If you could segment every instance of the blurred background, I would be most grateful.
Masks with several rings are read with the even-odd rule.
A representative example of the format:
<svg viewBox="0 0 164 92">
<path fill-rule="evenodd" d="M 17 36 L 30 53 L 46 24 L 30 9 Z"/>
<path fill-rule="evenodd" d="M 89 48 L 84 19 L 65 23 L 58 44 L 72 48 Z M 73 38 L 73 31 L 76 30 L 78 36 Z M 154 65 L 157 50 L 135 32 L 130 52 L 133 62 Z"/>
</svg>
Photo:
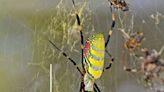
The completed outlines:
<svg viewBox="0 0 164 92">
<path fill-rule="evenodd" d="M 80 39 L 79 32 L 73 29 L 75 21 L 75 17 L 74 15 L 75 11 L 72 5 L 72 0 L 0 0 L 0 92 L 49 92 L 49 64 L 53 64 L 53 92 L 78 92 L 79 90 L 81 78 L 78 72 L 72 64 L 68 62 L 67 58 L 63 57 L 59 51 L 53 48 L 53 47 L 48 41 L 48 39 L 52 41 L 72 58 L 77 62 L 78 66 L 80 66 L 81 59 L 80 48 Z M 145 35 L 145 39 L 143 43 L 142 47 L 146 47 L 150 49 L 156 49 L 158 52 L 164 44 L 164 11 L 163 0 L 126 0 L 129 5 L 130 9 L 128 12 L 123 12 L 115 9 L 116 21 L 116 26 L 114 30 L 113 34 L 109 43 L 108 49 L 115 58 L 115 62 L 111 69 L 104 73 L 101 78 L 96 81 L 100 88 L 102 92 L 155 92 L 156 88 L 164 88 L 163 84 L 155 83 L 155 89 L 152 90 L 148 88 L 144 87 L 143 78 L 142 74 L 131 74 L 123 71 L 123 62 L 129 63 L 129 66 L 139 68 L 141 63 L 135 61 L 137 60 L 129 56 L 125 48 L 123 48 L 123 44 L 124 40 L 121 33 L 116 29 L 122 28 L 128 31 L 143 31 Z M 80 13 L 84 31 L 84 36 L 85 40 L 93 34 L 101 32 L 106 36 L 110 28 L 111 22 L 111 16 L 110 7 L 108 4 L 107 0 L 87 0 L 87 4 L 82 0 L 75 0 L 76 9 L 83 12 Z M 104 60 L 107 65 L 110 59 L 107 55 Z M 124 50 L 126 52 L 125 56 L 122 55 Z M 164 58 L 164 54 L 162 54 L 161 58 Z"/>
</svg>

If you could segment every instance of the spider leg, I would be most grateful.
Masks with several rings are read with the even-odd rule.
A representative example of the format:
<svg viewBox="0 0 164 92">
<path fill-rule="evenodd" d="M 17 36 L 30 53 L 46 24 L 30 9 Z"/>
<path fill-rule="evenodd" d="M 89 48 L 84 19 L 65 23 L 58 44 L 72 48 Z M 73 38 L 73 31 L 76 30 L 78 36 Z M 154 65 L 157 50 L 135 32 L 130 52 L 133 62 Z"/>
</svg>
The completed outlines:
<svg viewBox="0 0 164 92">
<path fill-rule="evenodd" d="M 83 79 L 80 84 L 80 92 L 85 92 L 84 88 L 84 84 Z"/>
<path fill-rule="evenodd" d="M 110 69 L 114 61 L 114 58 L 111 58 L 111 61 L 107 67 L 105 68 L 106 70 Z"/>
<path fill-rule="evenodd" d="M 80 84 L 80 88 L 79 92 L 82 92 L 82 81 Z"/>
<path fill-rule="evenodd" d="M 76 63 L 72 58 L 68 57 L 68 55 L 64 52 L 62 52 L 62 50 L 57 47 L 53 42 L 49 40 L 49 41 L 57 50 L 61 51 L 62 55 L 63 53 L 63 57 L 64 56 L 68 59 L 69 59 L 71 63 L 75 66 L 80 73 L 82 77 L 82 80 L 80 86 L 80 92 L 85 92 L 84 87 L 83 76 L 85 75 L 83 73 L 77 65 Z"/>
<path fill-rule="evenodd" d="M 106 48 L 108 44 L 113 31 L 112 31 L 115 26 L 115 16 L 112 9 L 112 4 L 110 0 L 108 0 L 110 7 L 110 8 L 112 15 L 112 22 L 111 29 L 109 31 L 107 39 L 105 43 L 105 48 Z M 111 54 L 106 50 L 108 49 L 105 49 L 105 52 L 110 56 L 112 63 L 109 64 L 104 70 L 110 69 L 110 67 L 111 67 L 114 60 L 114 59 Z"/>
<path fill-rule="evenodd" d="M 109 31 L 107 39 L 105 43 L 105 46 L 106 48 L 108 44 L 111 36 L 112 34 L 113 29 L 115 26 L 115 16 L 112 10 L 112 7 L 110 5 L 112 16 L 112 22 L 111 29 Z M 111 2 L 112 1 L 108 0 L 109 4 L 111 4 Z"/>
<path fill-rule="evenodd" d="M 77 23 L 80 29 L 80 33 L 81 41 L 81 56 L 83 71 L 85 69 L 84 66 L 84 59 L 83 61 L 84 57 L 83 54 L 84 42 L 83 35 L 82 28 L 79 15 L 77 14 L 79 13 L 76 13 L 76 17 Z M 72 0 L 72 2 L 75 9 L 75 4 L 74 0 Z"/>
<path fill-rule="evenodd" d="M 94 92 L 97 92 L 96 88 L 94 86 Z"/>
<path fill-rule="evenodd" d="M 105 51 L 107 54 L 108 55 L 111 57 L 113 56 L 109 53 L 109 51 L 105 49 Z"/>
<path fill-rule="evenodd" d="M 103 70 L 104 72 L 109 69 L 110 69 L 114 61 L 114 59 L 110 53 L 106 50 L 104 51 L 110 56 L 111 60 L 109 61 L 111 61 L 107 67 Z"/>
<path fill-rule="evenodd" d="M 58 50 L 62 53 L 64 57 L 65 57 L 69 60 L 70 60 L 71 63 L 75 66 L 82 76 L 83 76 L 83 74 L 79 67 L 77 65 L 75 61 L 71 58 L 64 52 L 56 46 L 53 42 L 49 40 L 50 43 Z"/>
<path fill-rule="evenodd" d="M 94 91 L 96 88 L 96 91 L 94 92 L 101 92 L 97 84 L 95 82 L 94 84 Z"/>
<path fill-rule="evenodd" d="M 84 64 L 84 59 L 83 61 L 84 57 L 83 54 L 84 42 L 83 35 L 82 28 L 79 15 L 77 14 L 79 13 L 76 13 L 76 17 L 77 23 L 80 29 L 80 33 L 81 43 L 81 58 L 82 62 L 80 63 L 82 63 L 83 73 L 85 71 Z M 83 79 L 80 86 L 80 92 L 85 92 Z M 75 4 L 74 0 L 72 0 L 72 2 L 75 9 Z M 84 76 L 83 74 L 82 76 Z"/>
</svg>

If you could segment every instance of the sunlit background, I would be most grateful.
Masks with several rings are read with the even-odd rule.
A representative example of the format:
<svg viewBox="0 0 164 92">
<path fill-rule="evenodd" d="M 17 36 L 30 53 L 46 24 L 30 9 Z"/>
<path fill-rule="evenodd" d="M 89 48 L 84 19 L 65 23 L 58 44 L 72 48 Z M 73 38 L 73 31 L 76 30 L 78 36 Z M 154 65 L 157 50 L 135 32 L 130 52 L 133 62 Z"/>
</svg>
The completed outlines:
<svg viewBox="0 0 164 92">
<path fill-rule="evenodd" d="M 63 50 L 71 57 L 76 61 L 80 67 L 80 44 L 79 39 L 80 37 L 78 32 L 71 29 L 75 21 L 74 13 L 75 12 L 72 6 L 72 0 L 4 0 L 0 0 L 0 92 L 49 92 L 49 64 L 53 63 L 53 92 L 78 92 L 79 90 L 81 78 L 80 75 L 76 69 L 66 58 L 62 56 L 60 52 L 53 48 L 52 44 L 49 44 L 48 40 L 52 40 L 55 44 Z M 111 69 L 103 74 L 101 78 L 96 81 L 100 88 L 102 92 L 155 92 L 155 89 L 158 88 L 164 88 L 164 86 L 157 84 L 154 86 L 157 87 L 152 90 L 143 86 L 145 85 L 142 80 L 143 76 L 140 74 L 130 74 L 124 71 L 123 70 L 123 62 L 131 62 L 132 67 L 136 67 L 139 68 L 138 62 L 135 62 L 134 58 L 128 56 L 128 54 L 126 51 L 126 60 L 123 60 L 122 52 L 126 49 L 123 48 L 123 38 L 121 33 L 116 29 L 120 28 L 124 28 L 125 30 L 138 31 L 143 31 L 145 34 L 145 39 L 142 46 L 151 49 L 157 49 L 157 52 L 164 44 L 164 0 L 125 0 L 129 3 L 130 11 L 124 12 L 116 10 L 115 12 L 116 18 L 116 26 L 112 36 L 109 44 L 108 49 L 115 58 L 115 62 Z M 108 4 L 107 0 L 86 0 L 87 2 L 82 13 L 81 18 L 83 20 L 84 34 L 85 40 L 92 34 L 100 32 L 104 33 L 106 37 L 109 29 L 110 29 L 111 21 L 111 16 L 110 7 Z M 77 10 L 78 9 L 83 9 L 80 7 L 84 6 L 84 0 L 75 0 Z M 105 63 L 107 64 L 110 60 L 107 55 Z M 162 54 L 161 58 L 164 58 L 164 54 Z"/>
</svg>

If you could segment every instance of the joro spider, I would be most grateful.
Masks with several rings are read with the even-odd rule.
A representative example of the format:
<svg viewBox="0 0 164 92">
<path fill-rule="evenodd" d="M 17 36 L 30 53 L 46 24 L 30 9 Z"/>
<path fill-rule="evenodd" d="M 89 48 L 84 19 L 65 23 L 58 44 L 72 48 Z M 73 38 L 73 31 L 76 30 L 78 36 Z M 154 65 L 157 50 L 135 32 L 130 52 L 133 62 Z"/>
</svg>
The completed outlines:
<svg viewBox="0 0 164 92">
<path fill-rule="evenodd" d="M 82 77 L 82 80 L 80 86 L 80 92 L 89 92 L 87 91 L 101 92 L 99 88 L 95 82 L 95 80 L 99 79 L 101 77 L 102 73 L 106 71 L 108 69 L 110 69 L 114 60 L 114 59 L 111 55 L 106 49 L 107 46 L 109 42 L 110 38 L 112 34 L 112 30 L 115 25 L 115 22 L 112 22 L 111 29 L 110 31 L 109 29 L 109 33 L 107 38 L 105 42 L 104 35 L 101 33 L 95 34 L 88 38 L 84 45 L 84 42 L 82 28 L 79 15 L 76 12 L 76 18 L 78 26 L 80 30 L 81 46 L 81 50 L 82 70 L 78 67 L 76 63 L 72 58 L 68 57 L 68 55 L 56 46 L 53 42 L 49 40 L 50 43 L 57 49 L 68 59 L 69 59 L 71 63 L 75 66 L 80 73 Z M 111 61 L 107 67 L 104 67 L 104 59 L 105 51 L 111 58 L 110 62 Z M 72 0 L 74 8 L 75 8 L 75 4 L 74 0 Z"/>
</svg>

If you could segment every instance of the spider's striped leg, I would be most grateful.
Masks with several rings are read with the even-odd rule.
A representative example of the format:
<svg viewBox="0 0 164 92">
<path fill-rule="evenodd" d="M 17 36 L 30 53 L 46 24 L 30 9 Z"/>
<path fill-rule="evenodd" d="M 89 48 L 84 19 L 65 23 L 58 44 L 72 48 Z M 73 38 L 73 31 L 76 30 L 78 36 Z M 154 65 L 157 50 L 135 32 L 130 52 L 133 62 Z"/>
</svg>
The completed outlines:
<svg viewBox="0 0 164 92">
<path fill-rule="evenodd" d="M 106 70 L 110 69 L 114 61 L 114 58 L 111 58 L 111 62 L 109 64 L 105 69 Z"/>
<path fill-rule="evenodd" d="M 83 35 L 82 28 L 79 15 L 78 14 L 77 12 L 76 14 L 76 18 L 78 26 L 80 31 L 81 45 L 81 58 L 82 62 L 81 60 L 83 71 L 83 73 L 85 72 L 84 63 L 84 59 L 83 61 L 84 57 L 83 54 L 84 42 Z M 84 92 L 85 91 L 84 88 L 84 83 L 82 78 L 82 81 L 80 85 L 80 92 Z M 75 9 L 75 4 L 74 0 L 72 0 L 72 2 Z M 84 74 L 81 74 L 83 75 L 84 77 Z"/>
<path fill-rule="evenodd" d="M 115 25 L 115 18 L 113 13 L 112 15 L 112 22 L 111 29 L 109 31 L 107 39 L 105 43 L 105 46 L 106 48 L 108 44 L 113 31 L 113 29 Z"/>
<path fill-rule="evenodd" d="M 80 21 L 80 17 L 79 17 L 78 13 L 76 13 L 76 17 L 77 23 L 79 27 L 81 40 L 81 57 L 83 70 L 83 72 L 85 68 L 84 67 L 84 60 L 82 59 L 84 59 L 83 55 L 84 41 L 83 37 L 82 26 Z M 72 2 L 75 9 L 75 4 L 74 0 L 72 0 Z"/>
<path fill-rule="evenodd" d="M 64 52 L 62 52 L 62 50 L 57 47 L 53 42 L 49 40 L 49 41 L 57 50 L 61 51 L 62 55 L 63 53 L 63 57 L 64 56 L 68 59 L 69 59 L 71 63 L 75 66 L 80 73 L 82 77 L 82 80 L 80 86 L 80 92 L 85 92 L 84 89 L 84 83 L 83 78 L 84 74 L 77 65 L 76 63 L 72 58 L 68 57 L 68 55 Z M 98 84 L 94 83 L 94 88 L 98 90 L 98 92 L 100 92 L 100 90 L 97 85 Z M 97 92 L 96 90 L 95 92 Z"/>
<path fill-rule="evenodd" d="M 84 71 L 84 64 L 83 60 L 84 62 L 83 58 L 84 60 L 83 54 L 84 42 L 82 29 L 80 29 L 80 33 L 81 41 L 81 54 L 82 58 L 81 56 L 82 62 L 82 66 Z M 79 26 L 81 27 L 79 15 L 78 17 L 78 14 L 76 14 L 76 18 Z"/>
<path fill-rule="evenodd" d="M 114 61 L 114 59 L 110 53 L 106 50 L 104 51 L 109 55 L 111 59 L 109 65 L 102 71 L 106 71 L 106 70 L 110 69 Z"/>
<path fill-rule="evenodd" d="M 110 7 L 110 8 L 112 15 L 112 20 L 111 29 L 109 31 L 107 39 L 105 43 L 105 48 L 106 48 L 108 44 L 113 31 L 113 29 L 115 26 L 115 16 L 112 10 L 112 4 L 110 0 L 108 0 Z M 111 68 L 112 64 L 114 60 L 114 59 L 111 54 L 106 50 L 108 49 L 105 49 L 105 52 L 110 56 L 111 60 L 110 64 L 104 69 L 104 71 Z"/>
<path fill-rule="evenodd" d="M 83 78 L 84 74 L 77 65 L 76 63 L 72 58 L 68 57 L 68 55 L 64 52 L 62 52 L 62 50 L 57 47 L 53 42 L 49 40 L 49 41 L 57 50 L 61 51 L 62 55 L 63 53 L 63 57 L 64 56 L 68 59 L 69 59 L 71 63 L 75 66 L 80 73 L 82 77 L 82 80 L 80 86 L 80 92 L 84 92 L 84 85 Z"/>
<path fill-rule="evenodd" d="M 64 56 L 68 59 L 69 59 L 71 63 L 75 66 L 82 76 L 83 76 L 83 74 L 79 67 L 77 65 L 75 61 L 71 58 L 64 52 L 56 46 L 53 42 L 49 40 L 49 41 L 56 49 L 60 51 L 63 55 Z"/>
<path fill-rule="evenodd" d="M 94 84 L 94 91 L 97 92 L 101 92 L 99 88 L 95 82 Z"/>
<path fill-rule="evenodd" d="M 115 26 L 115 16 L 113 12 L 111 5 L 110 7 L 112 15 L 112 20 L 111 29 L 109 31 L 107 39 L 105 43 L 105 46 L 106 48 L 108 44 L 111 36 L 112 34 L 113 29 Z M 111 4 L 110 0 L 108 0 L 109 4 Z"/>
<path fill-rule="evenodd" d="M 107 49 L 105 49 L 105 51 L 110 58 L 110 62 L 108 66 L 104 68 L 106 69 L 102 70 L 105 72 L 107 70 L 111 68 L 114 61 L 114 59 L 112 55 L 111 55 Z"/>
</svg>

